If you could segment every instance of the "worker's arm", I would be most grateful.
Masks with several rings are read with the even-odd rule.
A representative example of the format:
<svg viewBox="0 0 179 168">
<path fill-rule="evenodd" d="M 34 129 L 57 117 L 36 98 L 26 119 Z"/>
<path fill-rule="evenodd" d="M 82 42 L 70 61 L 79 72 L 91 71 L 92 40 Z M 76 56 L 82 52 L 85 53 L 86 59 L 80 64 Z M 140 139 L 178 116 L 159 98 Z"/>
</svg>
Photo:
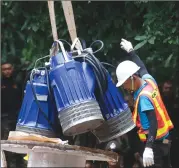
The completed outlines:
<svg viewBox="0 0 179 168">
<path fill-rule="evenodd" d="M 131 42 L 128 41 L 124 39 L 122 39 L 120 44 L 122 49 L 126 51 L 128 53 L 127 55 L 127 59 L 131 61 L 132 61 L 137 64 L 140 68 L 138 72 L 140 77 L 142 78 L 144 74 L 145 75 L 149 73 L 148 72 L 143 62 L 136 54 L 131 43 Z"/>
<path fill-rule="evenodd" d="M 157 120 L 156 115 L 154 110 L 150 110 L 145 112 L 149 121 L 150 126 L 149 129 L 148 136 L 146 144 L 146 147 L 152 148 L 153 146 L 153 144 L 155 140 L 157 132 L 157 126 L 158 128 L 157 124 Z"/>
<path fill-rule="evenodd" d="M 140 96 L 139 105 L 138 109 L 140 117 L 142 127 L 144 130 L 148 130 L 148 134 L 146 143 L 146 147 L 152 148 L 153 147 L 153 143 L 155 140 L 157 132 L 158 125 L 157 124 L 157 120 L 154 107 L 152 103 L 148 97 L 144 96 Z"/>
<path fill-rule="evenodd" d="M 134 50 L 130 52 L 129 53 L 127 57 L 127 58 L 137 64 L 140 68 L 138 72 L 140 77 L 142 78 L 144 75 L 149 74 L 143 62 L 136 54 Z"/>
<path fill-rule="evenodd" d="M 153 148 L 153 144 L 156 138 L 157 130 L 158 127 L 157 122 L 154 106 L 153 105 L 149 98 L 145 96 L 140 96 L 139 102 L 138 111 L 140 118 L 141 125 L 143 129 L 148 131 L 146 145 L 143 154 L 143 163 L 144 167 L 148 166 L 152 166 L 154 163 L 154 157 Z"/>
<path fill-rule="evenodd" d="M 149 121 L 148 137 L 147 140 L 145 148 L 143 154 L 143 166 L 146 167 L 154 165 L 154 156 L 153 147 L 152 149 L 153 145 L 153 144 L 155 140 L 157 131 L 157 121 L 156 117 L 155 112 L 154 110 L 150 110 L 145 112 Z"/>
</svg>

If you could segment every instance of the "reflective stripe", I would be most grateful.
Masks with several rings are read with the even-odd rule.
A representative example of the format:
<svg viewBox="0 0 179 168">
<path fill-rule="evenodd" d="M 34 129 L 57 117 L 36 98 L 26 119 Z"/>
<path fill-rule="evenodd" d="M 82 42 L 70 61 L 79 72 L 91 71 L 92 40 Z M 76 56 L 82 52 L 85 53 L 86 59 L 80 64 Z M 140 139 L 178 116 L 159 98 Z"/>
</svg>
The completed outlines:
<svg viewBox="0 0 179 168">
<path fill-rule="evenodd" d="M 39 83 L 33 83 L 33 85 L 38 86 L 46 86 L 47 88 L 47 84 Z"/>
<path fill-rule="evenodd" d="M 147 82 L 151 84 L 154 89 L 158 88 L 155 83 L 154 83 L 152 79 L 145 79 Z"/>
<path fill-rule="evenodd" d="M 36 94 L 37 100 L 42 101 L 47 101 L 48 95 L 40 95 Z"/>
<path fill-rule="evenodd" d="M 144 134 L 140 134 L 139 132 L 138 136 L 139 134 L 139 138 L 143 141 L 147 140 L 146 139 L 146 135 Z"/>
<path fill-rule="evenodd" d="M 23 159 L 27 161 L 28 161 L 29 157 L 28 153 Z"/>
<path fill-rule="evenodd" d="M 136 124 L 137 118 L 137 108 L 139 99 L 139 97 L 136 101 L 134 109 L 134 112 L 132 117 L 135 124 Z"/>
<path fill-rule="evenodd" d="M 150 99 L 151 93 L 146 91 L 143 91 L 143 94 L 149 95 L 147 96 L 153 103 L 154 105 L 155 103 L 154 109 L 155 107 L 156 111 L 157 109 L 164 123 L 164 126 L 163 127 L 158 129 L 157 132 L 157 137 L 159 137 L 165 133 L 166 133 L 166 130 L 168 133 L 168 125 L 166 121 L 166 119 L 163 112 L 156 99 L 156 98 L 151 99 L 151 97 Z"/>
<path fill-rule="evenodd" d="M 170 130 L 168 126 L 166 125 L 169 124 L 167 125 L 171 124 L 171 121 L 167 121 L 166 123 L 168 124 L 164 124 L 164 127 L 157 130 L 157 139 L 159 139 L 165 136 L 169 131 Z M 145 141 L 146 139 L 146 134 L 145 133 L 141 133 L 139 132 L 138 134 L 141 140 Z"/>
<path fill-rule="evenodd" d="M 148 95 L 146 96 L 152 101 L 155 106 L 154 105 L 155 110 L 157 110 L 159 112 L 160 116 L 162 119 L 164 126 L 161 128 L 157 129 L 157 139 L 162 137 L 163 136 L 168 133 L 169 129 L 169 126 L 172 126 L 172 124 L 170 120 L 168 121 L 166 121 L 166 118 L 163 111 L 159 105 L 157 100 L 155 99 L 157 98 L 152 98 L 151 100 L 151 92 L 145 91 L 140 92 L 144 95 Z M 144 138 L 145 133 L 142 138 L 143 140 Z M 146 135 L 145 138 L 146 140 Z"/>
<path fill-rule="evenodd" d="M 158 90 L 158 88 L 152 80 L 145 80 L 150 84 L 152 85 L 153 91 L 153 92 L 142 90 L 141 92 L 138 96 L 136 101 L 133 116 L 133 120 L 136 125 L 137 125 L 138 109 L 137 109 L 138 107 L 139 99 L 141 95 L 145 95 L 150 99 L 153 104 L 156 111 L 157 113 L 158 111 L 157 116 L 159 113 L 159 117 L 161 117 L 163 124 L 162 128 L 158 128 L 157 131 L 156 139 L 160 139 L 161 138 L 167 134 L 172 127 L 173 129 L 173 125 L 168 115 L 165 111 L 166 110 L 164 106 L 163 105 L 163 110 L 160 106 L 158 101 L 159 100 L 161 100 L 161 98 L 160 94 Z M 138 131 L 139 136 L 142 141 L 145 141 L 146 139 L 146 135 L 147 133 L 142 130 L 142 129 Z M 157 99 L 158 97 L 158 100 Z M 140 127 L 141 129 L 141 126 Z"/>
<path fill-rule="evenodd" d="M 167 112 L 165 105 L 163 103 L 160 93 L 158 92 L 159 97 L 158 95 L 159 102 L 160 100 L 162 102 L 165 115 L 166 119 L 169 120 L 170 120 L 170 118 Z M 153 80 L 149 79 L 145 80 L 150 83 L 154 89 L 158 89 L 158 87 L 154 82 Z"/>
</svg>

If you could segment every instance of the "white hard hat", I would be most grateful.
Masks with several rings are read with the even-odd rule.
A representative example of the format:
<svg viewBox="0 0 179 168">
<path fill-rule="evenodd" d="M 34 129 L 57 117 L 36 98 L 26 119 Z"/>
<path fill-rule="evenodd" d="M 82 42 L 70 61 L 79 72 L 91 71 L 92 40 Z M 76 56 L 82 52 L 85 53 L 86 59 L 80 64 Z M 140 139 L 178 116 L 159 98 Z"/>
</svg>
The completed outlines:
<svg viewBox="0 0 179 168">
<path fill-rule="evenodd" d="M 116 70 L 116 74 L 118 81 L 119 82 L 115 85 L 118 87 L 122 85 L 128 78 L 137 72 L 140 68 L 138 65 L 131 61 L 127 61 L 129 60 L 125 61 L 124 61 L 119 64 Z"/>
</svg>

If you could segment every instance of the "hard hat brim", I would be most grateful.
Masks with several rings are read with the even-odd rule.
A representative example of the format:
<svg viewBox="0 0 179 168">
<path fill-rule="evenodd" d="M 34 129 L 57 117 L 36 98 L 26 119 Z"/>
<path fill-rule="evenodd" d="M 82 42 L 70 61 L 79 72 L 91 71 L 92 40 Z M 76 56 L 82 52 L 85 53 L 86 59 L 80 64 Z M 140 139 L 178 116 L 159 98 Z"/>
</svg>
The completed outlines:
<svg viewBox="0 0 179 168">
<path fill-rule="evenodd" d="M 131 76 L 137 72 L 140 68 L 139 66 L 136 70 L 137 71 L 135 71 L 130 75 L 126 78 L 122 80 L 118 81 L 118 84 L 117 82 L 116 87 L 121 87 L 119 86 L 123 85 L 124 82 Z"/>
<path fill-rule="evenodd" d="M 116 84 L 116 87 L 120 87 L 127 79 L 125 79 L 121 81 Z"/>
</svg>

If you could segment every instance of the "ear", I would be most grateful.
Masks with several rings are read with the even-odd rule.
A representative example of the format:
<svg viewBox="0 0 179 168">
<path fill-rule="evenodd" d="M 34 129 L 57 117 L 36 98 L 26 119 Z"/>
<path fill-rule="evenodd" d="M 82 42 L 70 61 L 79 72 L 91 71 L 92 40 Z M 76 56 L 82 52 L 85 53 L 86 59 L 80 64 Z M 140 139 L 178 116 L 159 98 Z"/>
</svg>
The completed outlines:
<svg viewBox="0 0 179 168">
<path fill-rule="evenodd" d="M 134 75 L 132 76 L 134 80 L 138 79 L 138 76 L 136 75 Z"/>
<path fill-rule="evenodd" d="M 133 74 L 130 78 L 131 80 L 135 80 L 135 76 Z"/>
</svg>

